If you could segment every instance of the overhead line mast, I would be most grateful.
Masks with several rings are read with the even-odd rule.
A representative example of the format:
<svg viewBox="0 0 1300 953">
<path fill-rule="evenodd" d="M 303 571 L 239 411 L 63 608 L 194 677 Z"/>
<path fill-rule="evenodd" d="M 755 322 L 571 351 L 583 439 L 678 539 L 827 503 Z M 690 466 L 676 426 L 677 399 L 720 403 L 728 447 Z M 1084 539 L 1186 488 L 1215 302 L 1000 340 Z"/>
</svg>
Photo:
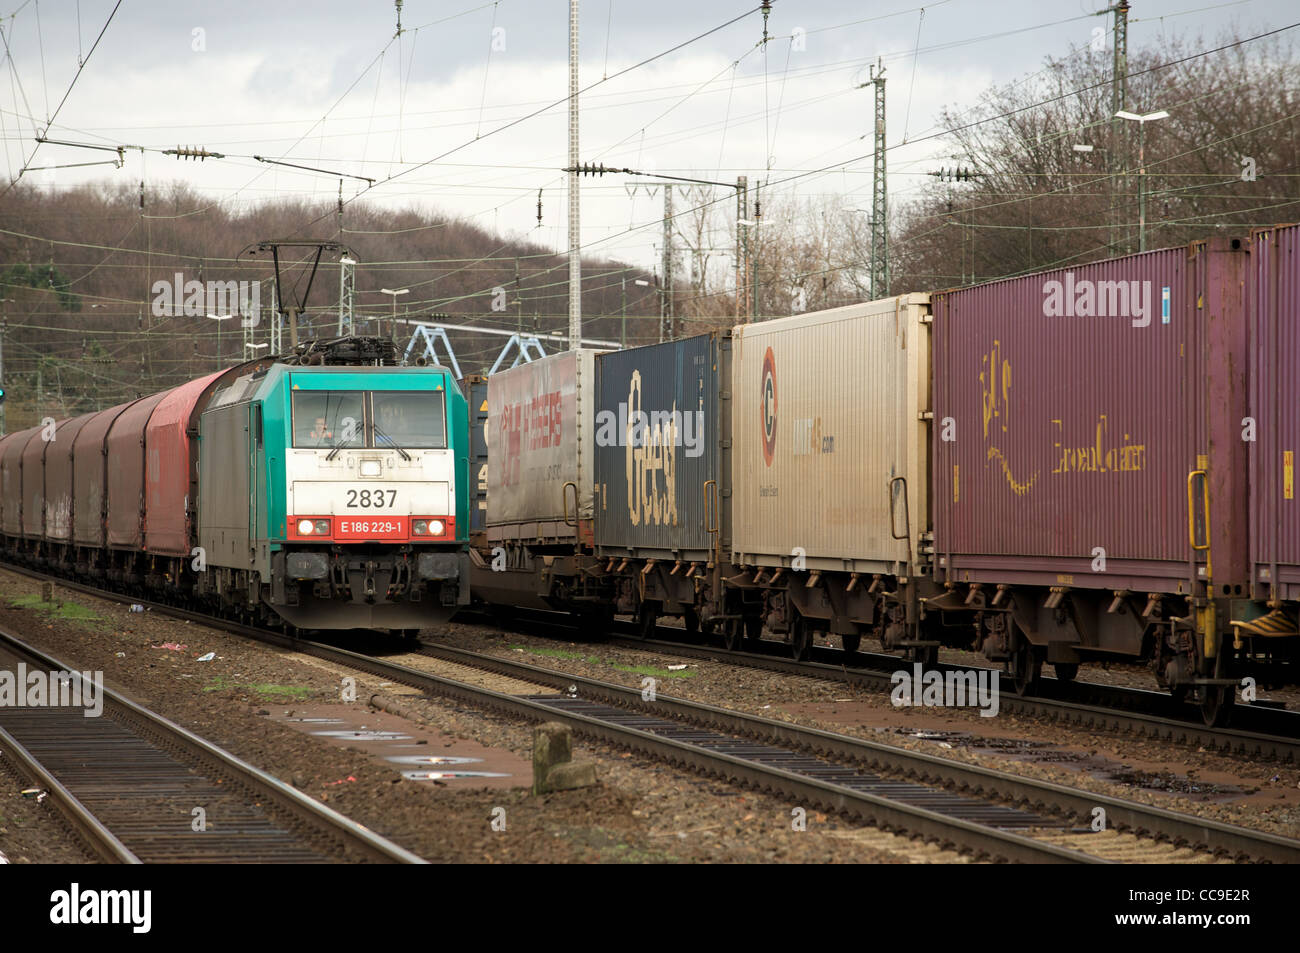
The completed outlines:
<svg viewBox="0 0 1300 953">
<path fill-rule="evenodd" d="M 569 258 L 569 347 L 574 350 L 581 346 L 581 314 L 580 207 L 579 176 L 577 169 L 579 162 L 578 57 L 579 23 L 579 0 L 569 0 L 569 163 L 572 170 L 569 174 L 568 186 L 569 196 L 568 222 Z"/>
<path fill-rule="evenodd" d="M 1126 0 L 1120 1 L 1102 13 L 1113 12 L 1113 49 L 1110 164 L 1111 180 L 1112 235 L 1110 245 L 1112 255 L 1131 250 L 1131 239 L 1124 235 L 1124 249 L 1120 248 L 1123 216 L 1119 197 L 1126 193 L 1127 169 L 1126 128 L 1117 113 L 1127 110 L 1127 19 L 1131 4 Z"/>
<path fill-rule="evenodd" d="M 873 193 L 871 220 L 871 243 L 870 292 L 872 300 L 888 296 L 890 282 L 888 256 L 888 214 L 886 168 L 885 70 L 882 61 L 878 60 L 877 66 L 872 67 L 870 83 L 874 86 L 874 134 Z"/>
</svg>

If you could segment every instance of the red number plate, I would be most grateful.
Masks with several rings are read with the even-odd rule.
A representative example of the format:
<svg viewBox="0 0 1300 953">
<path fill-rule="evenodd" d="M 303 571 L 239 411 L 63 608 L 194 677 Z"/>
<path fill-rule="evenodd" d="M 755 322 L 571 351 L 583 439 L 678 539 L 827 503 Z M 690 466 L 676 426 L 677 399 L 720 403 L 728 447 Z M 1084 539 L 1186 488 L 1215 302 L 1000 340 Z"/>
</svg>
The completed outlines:
<svg viewBox="0 0 1300 953">
<path fill-rule="evenodd" d="M 365 517 L 337 517 L 337 531 L 335 535 L 337 539 L 406 539 L 408 535 L 407 519 L 403 517 L 390 517 L 369 516 Z"/>
</svg>

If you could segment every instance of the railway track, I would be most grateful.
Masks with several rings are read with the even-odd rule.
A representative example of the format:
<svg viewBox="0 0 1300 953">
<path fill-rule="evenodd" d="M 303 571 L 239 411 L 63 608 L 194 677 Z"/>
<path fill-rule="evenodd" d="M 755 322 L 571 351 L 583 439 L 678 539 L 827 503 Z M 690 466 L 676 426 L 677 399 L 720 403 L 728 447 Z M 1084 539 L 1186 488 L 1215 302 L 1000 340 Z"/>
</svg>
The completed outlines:
<svg viewBox="0 0 1300 953">
<path fill-rule="evenodd" d="M 217 746 L 105 687 L 102 714 L 87 718 L 83 707 L 0 707 L 0 754 L 12 768 L 46 793 L 71 828 L 101 861 L 113 863 L 322 863 L 331 861 L 421 863 L 422 859 L 299 792 Z M 0 629 L 0 654 L 25 663 L 32 672 L 72 672 L 73 668 Z"/>
<path fill-rule="evenodd" d="M 581 737 L 792 800 L 793 805 L 852 816 L 871 826 L 902 833 L 986 859 L 1031 862 L 1099 863 L 1111 860 L 1300 862 L 1300 841 L 935 756 L 660 695 L 646 701 L 639 690 L 460 649 L 427 644 L 418 647 L 418 658 L 507 677 L 537 687 L 536 693 L 507 694 L 372 655 L 220 619 L 162 604 L 144 603 L 156 611 L 320 658 L 376 677 L 529 722 L 562 721 Z M 1095 833 L 1089 826 L 1099 807 L 1105 812 L 1105 829 Z M 59 580 L 60 585 L 97 596 L 114 594 Z"/>
<path fill-rule="evenodd" d="M 639 690 L 451 647 L 424 644 L 420 652 L 431 657 L 562 690 L 575 703 L 597 704 L 742 738 L 754 740 L 890 777 L 906 778 L 1015 805 L 1033 805 L 1040 817 L 1092 818 L 1096 807 L 1105 809 L 1108 826 L 1237 860 L 1300 861 L 1299 841 L 1121 799 L 812 728 L 808 728 L 659 694 L 653 702 L 645 702 Z"/>
<path fill-rule="evenodd" d="M 1265 707 L 1239 705 L 1234 715 L 1237 727 L 1217 728 L 1205 726 L 1197 715 L 1179 718 L 1173 700 L 1160 693 L 1092 683 L 1057 683 L 1055 679 L 1043 679 L 1046 694 L 1023 696 L 1016 694 L 1010 677 L 1001 673 L 999 699 L 1000 711 L 1042 717 L 1084 729 L 1114 732 L 1256 760 L 1300 764 L 1300 713 Z M 766 639 L 757 651 L 740 651 L 682 642 L 681 629 L 660 625 L 653 640 L 625 634 L 635 627 L 616 622 L 615 633 L 607 643 L 634 650 L 652 651 L 680 658 L 712 661 L 786 674 L 839 682 L 887 694 L 893 688 L 892 673 L 913 663 L 897 656 L 859 652 L 850 659 L 838 650 L 820 649 L 812 661 L 796 661 L 780 653 L 784 646 Z M 507 623 L 535 634 L 572 635 L 574 628 L 561 613 L 518 614 Z M 969 671 L 969 667 L 941 664 L 936 669 Z M 484 624 L 500 627 L 501 622 L 484 616 Z"/>
</svg>

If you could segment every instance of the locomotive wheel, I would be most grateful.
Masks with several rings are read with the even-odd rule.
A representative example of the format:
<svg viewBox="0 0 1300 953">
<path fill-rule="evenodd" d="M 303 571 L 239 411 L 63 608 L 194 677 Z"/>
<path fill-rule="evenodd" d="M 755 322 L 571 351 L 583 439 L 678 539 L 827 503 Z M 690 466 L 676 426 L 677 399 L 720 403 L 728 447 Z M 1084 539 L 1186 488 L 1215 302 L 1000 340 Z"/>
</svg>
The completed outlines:
<svg viewBox="0 0 1300 953">
<path fill-rule="evenodd" d="M 791 633 L 791 649 L 793 657 L 796 661 L 804 661 L 810 653 L 813 641 L 813 635 L 812 630 L 803 618 L 799 617 L 794 622 Z"/>
<path fill-rule="evenodd" d="M 655 634 L 659 613 L 657 603 L 647 601 L 639 604 L 635 626 L 635 633 L 637 638 L 643 640 L 651 637 Z"/>
<path fill-rule="evenodd" d="M 855 633 L 851 634 L 841 634 L 841 643 L 843 651 L 847 654 L 852 654 L 857 652 L 860 646 L 861 640 L 861 633 Z"/>
<path fill-rule="evenodd" d="M 1231 686 L 1223 686 L 1207 685 L 1202 687 L 1201 698 L 1201 711 L 1203 720 L 1206 725 L 1212 727 L 1220 727 L 1228 723 L 1235 703 L 1235 689 Z"/>
<path fill-rule="evenodd" d="M 1031 643 L 1021 638 L 1011 660 L 1013 681 L 1017 695 L 1026 696 L 1036 693 L 1038 685 L 1042 662 Z"/>
<path fill-rule="evenodd" d="M 1079 663 L 1067 663 L 1061 662 L 1053 664 L 1055 676 L 1058 681 L 1065 682 L 1073 681 L 1076 677 L 1079 669 Z"/>
<path fill-rule="evenodd" d="M 721 630 L 724 647 L 729 651 L 737 651 L 741 649 L 744 629 L 743 621 L 739 619 L 726 619 L 723 624 Z"/>
</svg>

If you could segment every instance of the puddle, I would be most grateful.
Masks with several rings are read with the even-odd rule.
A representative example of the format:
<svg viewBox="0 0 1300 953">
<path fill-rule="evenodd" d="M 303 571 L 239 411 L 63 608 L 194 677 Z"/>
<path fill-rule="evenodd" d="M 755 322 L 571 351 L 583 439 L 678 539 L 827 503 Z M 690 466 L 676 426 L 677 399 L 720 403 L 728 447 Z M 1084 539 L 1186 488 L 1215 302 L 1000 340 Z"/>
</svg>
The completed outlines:
<svg viewBox="0 0 1300 953">
<path fill-rule="evenodd" d="M 400 773 L 404 779 L 416 782 L 434 782 L 425 788 L 434 796 L 445 788 L 493 788 L 502 789 L 531 784 L 532 762 L 507 750 L 484 746 L 471 740 L 446 734 L 434 726 L 415 722 L 384 712 L 353 704 L 315 703 L 275 709 L 269 714 L 272 719 L 317 739 L 321 743 L 345 749 L 358 762 L 375 762 Z"/>
<path fill-rule="evenodd" d="M 1102 773 L 1098 776 L 1105 780 L 1163 793 L 1180 795 L 1199 800 L 1228 800 L 1242 796 L 1247 792 L 1237 786 L 1201 781 L 1167 772 L 1148 772 L 1122 767 L 1120 769 Z"/>
<path fill-rule="evenodd" d="M 403 778 L 415 781 L 441 781 L 466 778 L 503 778 L 510 776 L 502 773 L 476 771 L 448 771 L 444 772 L 408 771 L 402 771 Z"/>
<path fill-rule="evenodd" d="M 993 755 L 1017 761 L 1070 765 L 1089 760 L 1089 756 L 1080 752 L 1062 749 L 1049 742 L 1010 737 L 977 737 L 968 732 L 940 730 L 914 730 L 895 728 L 892 733 L 902 737 L 931 742 L 944 749 L 965 749 L 975 753 Z"/>
</svg>

